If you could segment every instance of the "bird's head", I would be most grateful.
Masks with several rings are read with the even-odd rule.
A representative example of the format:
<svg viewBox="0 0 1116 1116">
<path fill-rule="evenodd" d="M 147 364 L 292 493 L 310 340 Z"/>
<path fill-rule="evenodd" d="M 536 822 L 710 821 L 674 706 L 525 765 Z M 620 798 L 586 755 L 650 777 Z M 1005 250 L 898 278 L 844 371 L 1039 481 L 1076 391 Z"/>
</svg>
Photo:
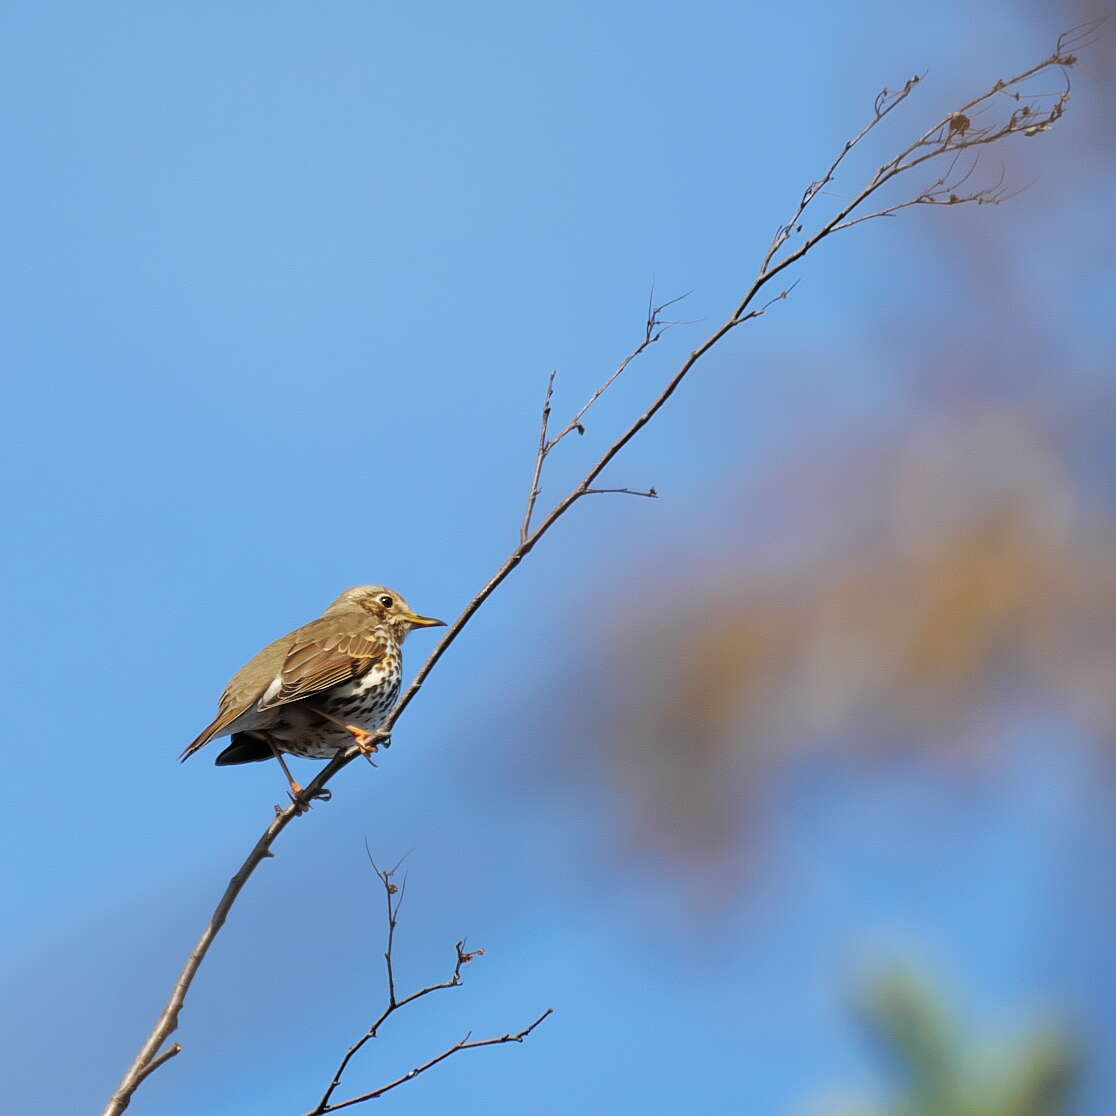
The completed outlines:
<svg viewBox="0 0 1116 1116">
<path fill-rule="evenodd" d="M 414 628 L 444 626 L 444 621 L 416 614 L 403 597 L 393 590 L 384 586 L 358 586 L 345 591 L 326 609 L 326 614 L 353 609 L 360 609 L 369 613 L 391 628 L 398 642 L 402 642 L 408 632 Z"/>
</svg>

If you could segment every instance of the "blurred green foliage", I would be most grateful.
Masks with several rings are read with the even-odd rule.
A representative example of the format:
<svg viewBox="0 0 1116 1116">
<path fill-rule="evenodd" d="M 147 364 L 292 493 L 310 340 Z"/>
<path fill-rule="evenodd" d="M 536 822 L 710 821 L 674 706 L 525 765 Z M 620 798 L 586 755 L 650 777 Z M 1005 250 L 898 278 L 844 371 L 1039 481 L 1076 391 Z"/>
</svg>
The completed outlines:
<svg viewBox="0 0 1116 1116">
<path fill-rule="evenodd" d="M 1078 1058 L 1074 1044 L 1055 1027 L 1042 1027 L 1006 1045 L 975 1043 L 928 981 L 905 969 L 896 969 L 874 981 L 861 1008 L 873 1041 L 880 1046 L 892 1075 L 897 1081 L 894 1096 L 884 1101 L 842 1110 L 845 1116 L 1065 1116 L 1069 1111 L 1072 1087 L 1077 1074 Z"/>
</svg>

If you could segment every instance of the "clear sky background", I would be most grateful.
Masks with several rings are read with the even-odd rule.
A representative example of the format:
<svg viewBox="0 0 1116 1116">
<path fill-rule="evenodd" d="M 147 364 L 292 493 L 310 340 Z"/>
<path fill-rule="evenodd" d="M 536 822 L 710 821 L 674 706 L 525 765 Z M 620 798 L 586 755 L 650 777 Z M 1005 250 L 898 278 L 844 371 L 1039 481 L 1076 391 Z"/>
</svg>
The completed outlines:
<svg viewBox="0 0 1116 1116">
<path fill-rule="evenodd" d="M 615 391 L 582 438 L 565 443 L 543 498 L 558 494 L 739 296 L 777 225 L 865 116 L 878 89 L 929 70 L 926 88 L 863 164 L 966 93 L 1037 59 L 1082 12 L 1053 4 L 670 3 L 6 3 L 0 11 L 0 136 L 5 154 L 0 358 L 5 374 L 7 773 L 3 814 L 4 1109 L 17 1114 L 98 1112 L 150 1025 L 216 898 L 283 794 L 274 764 L 214 770 L 211 749 L 180 768 L 177 753 L 209 720 L 226 678 L 262 644 L 316 615 L 345 586 L 373 581 L 397 587 L 419 611 L 451 618 L 501 561 L 518 531 L 547 371 L 558 368 L 558 414 L 574 409 L 639 337 L 650 281 L 665 296 L 692 290 L 680 327 Z M 612 485 L 658 486 L 659 502 L 604 498 L 580 506 L 515 575 L 443 661 L 376 771 L 356 764 L 336 783 L 334 799 L 291 827 L 248 888 L 192 991 L 178 1036 L 186 1051 L 144 1085 L 132 1111 L 176 1116 L 302 1113 L 382 1003 L 382 897 L 364 859 L 364 840 L 385 863 L 410 853 L 398 964 L 404 987 L 447 976 L 456 937 L 487 948 L 463 987 L 407 1011 L 351 1074 L 354 1090 L 382 1083 L 462 1036 L 518 1030 L 548 1006 L 556 1012 L 525 1045 L 463 1054 L 378 1104 L 404 1114 L 797 1113 L 884 1082 L 849 1008 L 856 981 L 883 954 L 915 961 L 941 980 L 972 1033 L 999 1039 L 1038 1017 L 1063 1019 L 1088 1051 L 1080 1111 L 1107 1113 L 1116 1084 L 1109 767 L 1089 732 L 1063 711 L 1015 702 L 999 761 L 975 771 L 919 751 L 874 761 L 808 754 L 775 778 L 765 807 L 708 866 L 631 841 L 629 795 L 596 739 L 585 688 L 611 685 L 601 648 L 621 612 L 652 613 L 697 591 L 691 558 L 731 545 L 740 565 L 768 525 L 744 504 L 749 485 L 835 446 L 900 428 L 925 405 L 927 382 L 907 372 L 911 353 L 940 356 L 941 383 L 957 384 L 956 354 L 978 352 L 999 398 L 1019 394 L 1003 354 L 1031 353 L 1048 381 L 1110 413 L 1111 323 L 1111 73 L 1103 51 L 1084 63 L 1065 133 L 1021 142 L 1001 156 L 1030 192 L 1001 209 L 920 212 L 855 231 L 809 259 L 793 297 L 719 350 L 606 477 Z M 1110 515 L 1115 501 L 1109 426 L 1071 464 Z M 992 315 L 998 266 L 1024 298 Z M 418 632 L 407 646 L 411 671 L 434 638 Z"/>
</svg>

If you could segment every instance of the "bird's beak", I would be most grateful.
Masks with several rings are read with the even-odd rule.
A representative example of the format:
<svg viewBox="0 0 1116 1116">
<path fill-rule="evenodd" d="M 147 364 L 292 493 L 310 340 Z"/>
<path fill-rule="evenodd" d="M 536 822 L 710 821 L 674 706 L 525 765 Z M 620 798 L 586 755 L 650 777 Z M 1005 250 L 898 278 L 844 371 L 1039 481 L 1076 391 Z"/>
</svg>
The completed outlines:
<svg viewBox="0 0 1116 1116">
<path fill-rule="evenodd" d="M 403 618 L 407 623 L 415 627 L 424 627 L 445 626 L 445 622 L 441 620 L 417 615 L 412 613 L 407 613 Z"/>
</svg>

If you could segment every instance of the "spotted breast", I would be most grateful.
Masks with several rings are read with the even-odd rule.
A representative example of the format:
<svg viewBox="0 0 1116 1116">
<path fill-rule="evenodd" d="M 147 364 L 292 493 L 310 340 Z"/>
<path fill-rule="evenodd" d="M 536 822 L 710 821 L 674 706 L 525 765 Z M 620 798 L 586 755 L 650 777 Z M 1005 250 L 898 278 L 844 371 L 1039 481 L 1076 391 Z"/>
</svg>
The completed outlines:
<svg viewBox="0 0 1116 1116">
<path fill-rule="evenodd" d="M 321 759 L 329 758 L 352 743 L 352 736 L 344 724 L 372 733 L 382 725 L 398 696 L 401 679 L 401 651 L 395 650 L 361 676 L 331 688 L 312 701 L 302 702 L 281 708 L 279 717 L 266 731 L 280 751 L 303 757 Z"/>
</svg>

